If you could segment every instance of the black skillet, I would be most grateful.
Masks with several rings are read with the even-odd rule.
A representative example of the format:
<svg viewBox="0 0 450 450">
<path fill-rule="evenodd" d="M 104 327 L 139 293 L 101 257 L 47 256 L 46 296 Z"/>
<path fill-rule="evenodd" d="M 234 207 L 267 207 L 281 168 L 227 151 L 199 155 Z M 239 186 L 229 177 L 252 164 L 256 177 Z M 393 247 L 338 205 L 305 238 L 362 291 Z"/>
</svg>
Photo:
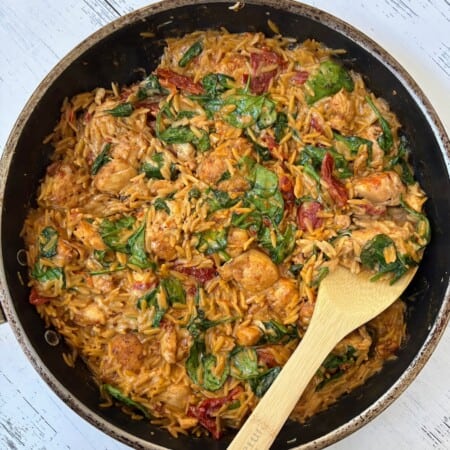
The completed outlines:
<svg viewBox="0 0 450 450">
<path fill-rule="evenodd" d="M 392 402 L 415 377 L 430 355 L 443 331 L 450 315 L 449 283 L 450 243 L 447 232 L 450 221 L 449 141 L 440 122 L 427 99 L 403 68 L 371 40 L 345 23 L 316 9 L 287 0 L 251 1 L 242 2 L 231 10 L 232 2 L 221 2 L 168 0 L 135 12 L 108 25 L 83 42 L 59 63 L 39 86 L 20 115 L 7 144 L 1 163 L 2 214 L 1 221 L 2 299 L 7 318 L 19 342 L 36 369 L 54 391 L 73 409 L 100 429 L 135 448 L 208 449 L 225 449 L 232 436 L 227 436 L 218 442 L 210 438 L 170 437 L 167 432 L 140 422 L 130 420 L 116 408 L 100 409 L 98 390 L 84 364 L 79 361 L 74 370 L 66 366 L 61 355 L 66 348 L 63 342 L 56 347 L 49 346 L 44 338 L 44 327 L 35 310 L 28 302 L 29 291 L 21 281 L 28 277 L 17 255 L 24 246 L 19 234 L 29 206 L 34 204 L 37 187 L 44 174 L 51 148 L 41 142 L 57 122 L 62 99 L 99 86 L 109 87 L 112 80 L 124 85 L 140 79 L 142 67 L 149 73 L 157 65 L 166 37 L 179 35 L 201 29 L 224 27 L 232 32 L 259 31 L 272 35 L 268 19 L 277 24 L 283 35 L 299 39 L 314 38 L 331 47 L 347 49 L 343 64 L 362 74 L 370 90 L 387 100 L 403 125 L 403 132 L 412 144 L 413 164 L 418 178 L 429 198 L 426 208 L 432 227 L 432 240 L 417 274 L 406 295 L 409 299 L 407 319 L 408 339 L 397 360 L 388 363 L 381 372 L 326 411 L 315 416 L 304 425 L 288 421 L 272 447 L 285 450 L 305 443 L 305 448 L 317 448 L 331 444 L 355 430 L 375 416 Z M 152 38 L 142 38 L 142 32 L 155 34 Z"/>
</svg>

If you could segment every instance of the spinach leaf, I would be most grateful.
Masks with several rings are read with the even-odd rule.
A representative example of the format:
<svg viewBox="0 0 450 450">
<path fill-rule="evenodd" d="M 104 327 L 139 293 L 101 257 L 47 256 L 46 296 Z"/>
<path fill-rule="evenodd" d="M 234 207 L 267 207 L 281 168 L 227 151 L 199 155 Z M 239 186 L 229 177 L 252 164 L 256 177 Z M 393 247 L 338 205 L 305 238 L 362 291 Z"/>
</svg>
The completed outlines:
<svg viewBox="0 0 450 450">
<path fill-rule="evenodd" d="M 286 133 L 286 129 L 288 128 L 288 118 L 285 112 L 278 112 L 275 124 L 274 125 L 274 129 L 275 139 L 278 144 L 281 140 L 282 140 Z"/>
<path fill-rule="evenodd" d="M 200 55 L 203 50 L 203 45 L 201 41 L 196 41 L 183 55 L 179 61 L 178 65 L 183 68 L 187 66 L 189 62 L 199 55 Z"/>
<path fill-rule="evenodd" d="M 211 321 L 213 320 L 206 319 L 204 310 L 198 309 L 196 316 L 191 319 L 187 327 L 187 329 L 191 335 L 195 340 L 199 339 L 202 333 L 208 329 L 229 321 L 232 319 L 223 319 L 217 320 Z"/>
<path fill-rule="evenodd" d="M 303 268 L 304 266 L 304 264 L 292 264 L 289 269 L 289 271 L 294 277 L 298 277 L 298 276 Z"/>
<path fill-rule="evenodd" d="M 92 175 L 96 175 L 102 166 L 109 162 L 111 159 L 109 152 L 111 147 L 111 143 L 106 143 L 101 151 L 94 161 L 91 168 L 91 173 Z"/>
<path fill-rule="evenodd" d="M 283 234 L 275 227 L 276 240 L 276 244 L 273 248 L 271 237 L 271 232 L 269 227 L 264 227 L 258 237 L 259 244 L 268 251 L 271 258 L 276 264 L 281 264 L 287 256 L 291 254 L 295 246 L 295 239 L 296 227 L 290 223 L 287 227 L 285 233 Z"/>
<path fill-rule="evenodd" d="M 222 191 L 213 189 L 208 189 L 207 194 L 208 192 L 208 197 L 207 201 L 210 213 L 213 213 L 221 209 L 226 209 L 230 208 L 240 201 L 240 197 L 232 199 L 226 191 Z"/>
<path fill-rule="evenodd" d="M 259 373 L 258 366 L 258 357 L 255 349 L 247 347 L 238 347 L 231 353 L 231 363 L 230 361 L 231 370 L 230 372 L 233 377 L 242 380 L 247 380 L 253 378 L 258 377 Z"/>
<path fill-rule="evenodd" d="M 329 354 L 322 365 L 325 369 L 322 381 L 316 386 L 315 390 L 317 391 L 321 390 L 324 386 L 330 382 L 339 378 L 344 374 L 346 369 L 349 365 L 353 365 L 356 361 L 357 357 L 355 348 L 349 345 L 345 354 L 339 355 L 332 353 Z"/>
<path fill-rule="evenodd" d="M 259 233 L 263 222 L 263 218 L 261 214 L 257 211 L 252 211 L 250 212 L 241 214 L 233 213 L 231 222 L 233 226 L 243 229 L 249 229 L 255 233 Z"/>
<path fill-rule="evenodd" d="M 220 230 L 207 230 L 198 234 L 199 239 L 196 248 L 201 252 L 207 255 L 219 252 L 223 250 L 227 247 L 227 229 L 222 229 Z"/>
<path fill-rule="evenodd" d="M 372 109 L 377 117 L 382 130 L 382 134 L 376 139 L 380 147 L 385 153 L 389 151 L 393 144 L 393 137 L 391 129 L 387 120 L 383 117 L 378 109 L 373 102 L 370 97 L 366 96 L 366 100 L 369 105 Z"/>
<path fill-rule="evenodd" d="M 253 392 L 254 392 L 256 396 L 261 398 L 266 392 L 280 372 L 282 367 L 274 367 L 262 373 L 257 377 L 250 379 L 249 383 Z"/>
<path fill-rule="evenodd" d="M 369 140 L 362 138 L 358 136 L 345 136 L 338 133 L 333 133 L 334 139 L 337 141 L 341 142 L 346 145 L 352 155 L 357 155 L 359 149 L 361 145 L 367 145 L 368 152 L 370 157 L 371 155 L 373 143 Z"/>
<path fill-rule="evenodd" d="M 391 274 L 390 284 L 394 283 L 404 275 L 412 267 L 417 264 L 407 255 L 400 255 L 397 250 L 395 244 L 391 238 L 384 234 L 378 234 L 373 239 L 366 243 L 362 249 L 360 257 L 362 265 L 372 270 L 376 270 L 379 273 L 371 278 L 372 281 L 376 281 L 384 275 L 387 274 Z M 384 250 L 391 246 L 394 247 L 396 254 L 396 260 L 393 262 L 387 263 L 384 256 Z"/>
<path fill-rule="evenodd" d="M 220 94 L 231 88 L 230 82 L 236 81 L 230 76 L 224 74 L 216 73 L 210 73 L 202 78 L 201 83 L 206 92 L 208 97 L 212 99 L 217 97 Z"/>
<path fill-rule="evenodd" d="M 137 410 L 144 415 L 144 418 L 151 419 L 151 416 L 146 408 L 141 404 L 124 395 L 118 388 L 116 388 L 109 384 L 103 384 L 102 389 L 108 393 L 112 397 L 127 406 L 133 408 Z"/>
<path fill-rule="evenodd" d="M 335 163 L 335 167 L 338 177 L 342 179 L 347 178 L 353 175 L 351 170 L 345 157 L 332 148 L 317 147 L 309 145 L 306 145 L 302 150 L 296 162 L 297 165 L 301 165 L 305 167 L 310 166 L 313 168 L 314 172 L 319 171 L 324 157 L 325 157 L 326 153 L 330 153 L 333 157 Z"/>
<path fill-rule="evenodd" d="M 408 144 L 406 138 L 402 135 L 400 142 L 397 155 L 391 159 L 389 163 L 388 168 L 394 169 L 398 168 L 402 182 L 407 185 L 411 185 L 415 183 L 414 175 L 408 163 L 408 157 L 409 153 Z"/>
<path fill-rule="evenodd" d="M 245 129 L 244 134 L 247 138 L 252 144 L 253 148 L 255 151 L 260 157 L 262 161 L 267 161 L 272 159 L 272 156 L 270 152 L 269 148 L 260 144 L 254 140 L 250 134 L 249 134 Z"/>
<path fill-rule="evenodd" d="M 284 325 L 272 319 L 268 322 L 263 322 L 263 335 L 258 343 L 260 345 L 268 343 L 273 344 L 278 343 L 282 343 L 284 344 L 294 339 L 298 339 L 299 337 L 298 331 L 296 327 L 292 325 Z"/>
<path fill-rule="evenodd" d="M 343 88 L 349 92 L 353 91 L 354 87 L 354 83 L 352 78 L 345 68 L 344 68 L 339 64 L 331 60 L 328 60 L 321 63 L 319 67 L 318 72 L 307 80 L 307 86 L 315 93 L 312 95 L 306 94 L 306 100 L 309 106 L 310 105 L 325 97 L 333 95 L 340 91 Z"/>
<path fill-rule="evenodd" d="M 154 262 L 150 260 L 145 250 L 145 230 L 146 220 L 143 220 L 142 224 L 138 228 L 133 235 L 130 236 L 127 244 L 128 250 L 131 255 L 127 262 L 130 264 L 136 266 L 142 269 L 151 268 L 155 269 L 156 267 Z"/>
<path fill-rule="evenodd" d="M 188 374 L 192 381 L 199 386 L 202 378 L 202 356 L 205 351 L 205 345 L 203 341 L 195 340 L 194 341 L 190 349 L 189 355 L 186 361 L 186 370 Z"/>
<path fill-rule="evenodd" d="M 57 254 L 58 233 L 52 226 L 46 226 L 42 231 L 39 236 L 39 252 L 40 256 L 47 258 L 51 258 Z"/>
<path fill-rule="evenodd" d="M 231 112 L 224 115 L 224 120 L 234 127 L 242 129 L 250 127 L 256 124 L 261 129 L 271 126 L 276 121 L 276 116 L 275 103 L 264 95 L 259 96 L 246 93 L 244 90 L 239 93 L 229 96 L 223 100 L 223 105 L 232 105 L 236 108 Z"/>
<path fill-rule="evenodd" d="M 152 161 L 156 164 L 147 163 L 143 163 L 141 170 L 145 173 L 146 177 L 150 179 L 156 179 L 160 180 L 164 179 L 163 174 L 162 176 L 161 169 L 164 164 L 164 154 L 161 152 L 155 152 L 151 157 Z"/>
<path fill-rule="evenodd" d="M 189 199 L 199 199 L 201 196 L 201 190 L 195 187 L 189 191 L 188 196 Z"/>
<path fill-rule="evenodd" d="M 203 387 L 210 391 L 215 391 L 221 388 L 225 382 L 228 377 L 230 370 L 229 364 L 226 364 L 222 373 L 220 376 L 215 375 L 217 360 L 215 356 L 211 354 L 207 354 L 202 357 L 202 363 L 204 372 L 203 375 Z"/>
<path fill-rule="evenodd" d="M 165 291 L 168 302 L 172 305 L 175 303 L 179 303 L 184 304 L 186 301 L 186 295 L 183 286 L 180 281 L 176 278 L 172 277 L 168 277 L 161 280 L 160 285 Z"/>
<path fill-rule="evenodd" d="M 127 241 L 123 241 L 124 234 L 127 230 L 131 230 L 135 222 L 135 218 L 131 216 L 125 216 L 115 221 L 111 221 L 108 219 L 104 219 L 101 223 L 99 229 L 100 234 L 104 243 L 110 248 L 115 251 L 127 253 Z"/>
<path fill-rule="evenodd" d="M 63 268 L 59 267 L 51 267 L 42 265 L 41 261 L 39 259 L 34 265 L 31 272 L 31 276 L 35 279 L 41 283 L 45 283 L 49 281 L 57 280 L 61 280 L 64 287 L 65 281 L 65 277 Z"/>
<path fill-rule="evenodd" d="M 310 287 L 318 287 L 323 279 L 327 276 L 329 272 L 329 268 L 327 267 L 324 267 L 320 268 L 316 277 L 314 277 L 311 283 Z"/>
<path fill-rule="evenodd" d="M 155 200 L 153 203 L 154 206 L 156 211 L 164 211 L 168 214 L 170 214 L 170 209 L 166 202 L 163 198 L 159 197 L 155 199 Z"/>
<path fill-rule="evenodd" d="M 221 183 L 223 181 L 229 180 L 231 177 L 231 175 L 229 171 L 227 170 L 222 174 L 217 182 L 217 184 Z"/>
<path fill-rule="evenodd" d="M 118 105 L 114 108 L 109 110 L 106 110 L 105 112 L 115 117 L 127 117 L 131 115 L 134 109 L 133 105 L 132 104 L 128 102 L 124 102 L 124 103 Z"/>
<path fill-rule="evenodd" d="M 160 289 L 159 284 L 158 287 L 148 292 L 137 300 L 136 306 L 139 310 L 143 309 L 143 304 L 146 303 L 148 307 L 154 307 L 154 314 L 152 322 L 152 326 L 156 328 L 160 326 L 160 323 L 167 309 L 160 307 L 157 299 Z"/>
<path fill-rule="evenodd" d="M 147 77 L 139 84 L 139 88 L 137 94 L 138 100 L 143 100 L 149 97 L 154 97 L 152 96 L 166 94 L 168 90 L 162 88 L 156 75 L 152 74 Z"/>
<path fill-rule="evenodd" d="M 430 241 L 431 237 L 431 229 L 429 221 L 425 214 L 419 212 L 411 208 L 405 203 L 403 199 L 401 199 L 400 202 L 401 205 L 406 212 L 411 215 L 417 219 L 417 230 L 419 234 L 425 241 L 424 245 L 421 247 L 425 247 Z"/>
<path fill-rule="evenodd" d="M 169 144 L 173 144 L 192 143 L 198 150 L 202 152 L 207 151 L 210 147 L 210 141 L 208 133 L 204 130 L 200 130 L 200 138 L 193 132 L 189 126 L 179 126 L 177 127 L 169 127 L 161 132 L 156 132 L 159 139 Z"/>
</svg>

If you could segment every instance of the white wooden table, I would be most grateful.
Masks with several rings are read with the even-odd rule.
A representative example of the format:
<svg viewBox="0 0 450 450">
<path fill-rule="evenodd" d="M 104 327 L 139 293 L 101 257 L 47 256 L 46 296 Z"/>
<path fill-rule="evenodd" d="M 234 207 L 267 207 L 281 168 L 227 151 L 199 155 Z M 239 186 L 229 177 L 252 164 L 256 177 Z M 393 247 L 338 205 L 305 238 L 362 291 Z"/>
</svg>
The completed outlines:
<svg viewBox="0 0 450 450">
<path fill-rule="evenodd" d="M 83 39 L 103 25 L 126 13 L 150 3 L 144 0 L 0 0 L 0 148 L 2 150 L 15 120 L 26 101 L 41 80 L 59 59 Z M 411 74 L 429 97 L 449 133 L 450 128 L 450 4 L 448 0 L 309 0 L 305 2 L 338 16 L 366 33 L 392 54 Z M 123 450 L 128 448 L 97 430 L 73 413 L 47 386 L 37 375 L 16 342 L 8 324 L 0 325 L 0 449 L 15 449 Z M 335 450 L 374 449 L 399 450 L 450 449 L 450 330 L 448 328 L 437 349 L 424 369 L 408 389 L 391 407 L 362 429 L 330 448 Z"/>
</svg>

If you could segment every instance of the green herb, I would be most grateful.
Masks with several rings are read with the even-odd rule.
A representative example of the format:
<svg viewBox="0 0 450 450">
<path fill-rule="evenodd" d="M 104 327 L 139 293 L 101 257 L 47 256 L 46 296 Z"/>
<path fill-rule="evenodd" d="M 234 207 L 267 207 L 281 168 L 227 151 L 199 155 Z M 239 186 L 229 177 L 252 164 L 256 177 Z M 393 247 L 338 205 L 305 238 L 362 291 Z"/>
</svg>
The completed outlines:
<svg viewBox="0 0 450 450">
<path fill-rule="evenodd" d="M 313 95 L 306 94 L 306 102 L 310 105 L 321 99 L 335 94 L 343 88 L 349 92 L 353 91 L 354 87 L 354 83 L 349 73 L 339 64 L 331 60 L 329 60 L 321 63 L 316 74 L 308 79 L 306 83 L 311 88 L 314 93 Z"/>
<path fill-rule="evenodd" d="M 128 267 L 124 266 L 117 266 L 116 268 L 112 269 L 108 269 L 96 271 L 91 271 L 90 270 L 89 275 L 94 276 L 109 274 L 121 271 L 126 269 Z"/>
<path fill-rule="evenodd" d="M 292 325 L 284 325 L 274 320 L 269 320 L 271 321 L 262 323 L 263 327 L 262 331 L 264 333 L 258 343 L 260 345 L 269 343 L 271 344 L 280 343 L 284 344 L 292 340 L 299 338 L 298 331 L 296 327 Z"/>
<path fill-rule="evenodd" d="M 335 140 L 343 143 L 349 150 L 352 155 L 357 155 L 359 149 L 362 145 L 366 145 L 370 156 L 371 155 L 373 143 L 369 140 L 362 138 L 358 136 L 345 136 L 335 132 L 333 134 Z"/>
<path fill-rule="evenodd" d="M 370 279 L 374 282 L 386 274 L 391 274 L 390 284 L 393 284 L 405 274 L 407 273 L 410 268 L 417 264 L 407 255 L 400 255 L 397 250 L 394 242 L 391 238 L 384 234 L 378 234 L 373 239 L 366 243 L 362 249 L 360 257 L 362 265 L 372 270 L 376 270 L 379 273 Z M 396 260 L 393 262 L 387 263 L 384 256 L 384 250 L 392 246 L 394 247 L 396 254 Z"/>
<path fill-rule="evenodd" d="M 172 305 L 175 303 L 179 303 L 184 304 L 186 301 L 186 295 L 183 286 L 180 281 L 176 278 L 172 277 L 168 277 L 161 280 L 160 285 L 165 291 L 168 302 Z"/>
<path fill-rule="evenodd" d="M 408 163 L 408 158 L 409 152 L 408 143 L 405 137 L 403 135 L 400 140 L 398 151 L 396 156 L 391 159 L 389 163 L 388 168 L 393 169 L 391 168 L 397 169 L 397 172 L 399 172 L 402 182 L 407 185 L 411 185 L 415 183 L 414 176 L 412 171 Z"/>
<path fill-rule="evenodd" d="M 263 218 L 260 212 L 256 211 L 252 211 L 250 212 L 241 214 L 233 213 L 231 223 L 235 226 L 242 229 L 249 229 L 255 233 L 259 233 L 260 229 L 261 229 L 262 225 Z"/>
<path fill-rule="evenodd" d="M 314 147 L 316 146 L 307 145 L 302 150 L 295 164 L 304 166 L 305 170 L 307 166 L 313 169 L 314 173 L 313 178 L 315 179 L 317 173 L 316 171 L 320 169 L 323 159 L 327 152 L 331 154 L 334 160 L 335 165 L 335 169 L 339 178 L 347 178 L 353 175 L 351 170 L 345 157 L 332 148 Z"/>
<path fill-rule="evenodd" d="M 201 41 L 196 41 L 183 55 L 179 61 L 178 65 L 180 66 L 178 67 L 186 67 L 189 62 L 199 55 L 200 55 L 203 50 L 203 46 Z"/>
<path fill-rule="evenodd" d="M 123 102 L 125 103 L 120 104 L 114 108 L 109 110 L 106 110 L 106 114 L 107 113 L 115 117 L 127 117 L 131 115 L 134 109 L 134 108 L 132 104 L 128 102 Z"/>
<path fill-rule="evenodd" d="M 40 256 L 47 258 L 51 258 L 57 254 L 58 233 L 52 226 L 48 226 L 44 228 L 39 236 L 39 250 Z"/>
<path fill-rule="evenodd" d="M 109 154 L 111 146 L 111 145 L 112 144 L 109 143 L 105 144 L 102 150 L 99 154 L 95 159 L 92 165 L 91 169 L 91 173 L 92 175 L 96 175 L 102 166 L 103 166 L 111 160 L 110 154 Z"/>
<path fill-rule="evenodd" d="M 304 173 L 314 180 L 315 180 L 318 185 L 320 184 L 320 176 L 313 166 L 310 162 L 304 162 L 300 165 L 303 165 L 303 169 Z"/>
<path fill-rule="evenodd" d="M 163 88 L 162 88 L 156 75 L 151 74 L 140 83 L 137 95 L 138 100 L 143 100 L 149 97 L 152 97 L 156 95 L 162 95 L 168 92 Z"/>
<path fill-rule="evenodd" d="M 258 366 L 258 357 L 255 349 L 247 347 L 237 347 L 237 349 L 233 350 L 231 356 L 231 360 L 230 364 L 231 368 L 231 375 L 235 378 L 242 380 L 249 380 L 247 379 L 258 377 L 259 373 Z"/>
<path fill-rule="evenodd" d="M 102 390 L 106 391 L 110 396 L 127 406 L 133 408 L 137 410 L 144 415 L 144 418 L 151 419 L 151 416 L 146 408 L 141 404 L 124 395 L 118 388 L 116 388 L 109 384 L 102 384 Z"/>
<path fill-rule="evenodd" d="M 222 229 L 220 230 L 207 230 L 198 234 L 198 243 L 196 247 L 198 250 L 206 255 L 209 255 L 224 250 L 227 246 L 227 229 Z"/>
<path fill-rule="evenodd" d="M 286 129 L 288 128 L 288 118 L 285 112 L 278 112 L 275 124 L 274 125 L 274 129 L 275 139 L 278 143 L 282 140 L 286 133 Z"/>
<path fill-rule="evenodd" d="M 385 153 L 389 151 L 393 144 L 393 137 L 391 129 L 387 120 L 383 117 L 378 109 L 373 102 L 370 97 L 366 96 L 366 100 L 369 105 L 377 116 L 380 125 L 382 130 L 382 134 L 378 137 L 377 141 L 380 147 Z"/>
<path fill-rule="evenodd" d="M 185 118 L 190 119 L 197 115 L 197 112 L 188 110 L 181 110 L 177 115 L 175 120 L 177 121 L 182 119 Z"/>
<path fill-rule="evenodd" d="M 136 304 L 137 308 L 141 310 L 143 308 L 143 304 L 146 303 L 148 307 L 154 307 L 154 314 L 152 322 L 152 326 L 156 328 L 160 326 L 160 323 L 166 311 L 165 307 L 161 309 L 157 300 L 157 297 L 160 291 L 160 285 L 158 287 L 148 292 L 143 296 L 138 299 Z"/>
<path fill-rule="evenodd" d="M 270 387 L 273 382 L 280 372 L 282 367 L 274 367 L 262 373 L 258 377 L 250 379 L 249 382 L 252 389 L 256 396 L 261 398 L 267 391 Z"/>
<path fill-rule="evenodd" d="M 128 242 L 123 238 L 129 236 L 126 232 L 132 229 L 135 222 L 135 218 L 131 216 L 125 216 L 120 219 L 115 221 L 111 221 L 108 219 L 104 219 L 101 223 L 99 229 L 100 234 L 104 243 L 112 250 L 121 252 L 126 253 L 128 252 Z"/>
</svg>

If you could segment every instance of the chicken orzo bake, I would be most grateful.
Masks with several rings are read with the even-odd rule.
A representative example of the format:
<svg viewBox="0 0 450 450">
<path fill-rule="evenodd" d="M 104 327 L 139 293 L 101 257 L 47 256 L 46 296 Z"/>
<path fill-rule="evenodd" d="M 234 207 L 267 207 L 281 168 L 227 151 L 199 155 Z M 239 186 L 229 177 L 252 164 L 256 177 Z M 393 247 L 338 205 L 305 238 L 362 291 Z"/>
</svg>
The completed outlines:
<svg viewBox="0 0 450 450">
<path fill-rule="evenodd" d="M 238 428 L 276 377 L 305 332 L 314 309 L 316 293 L 322 279 L 339 264 L 353 271 L 372 270 L 374 280 L 388 276 L 393 283 L 419 262 L 430 236 L 429 223 L 421 209 L 426 198 L 408 164 L 408 143 L 395 116 L 385 101 L 368 91 L 360 75 L 348 70 L 338 61 L 342 50 L 329 49 L 311 39 L 301 43 L 279 36 L 268 38 L 260 33 L 230 34 L 223 30 L 195 33 L 169 41 L 157 69 L 137 84 L 109 89 L 101 88 L 64 100 L 60 120 L 50 138 L 55 150 L 38 193 L 36 208 L 30 211 L 23 228 L 30 278 L 30 299 L 46 322 L 63 336 L 73 351 L 64 357 L 70 366 L 80 356 L 92 371 L 105 406 L 116 404 L 134 418 L 147 420 L 166 428 L 174 437 L 181 433 L 206 434 L 219 438 L 227 428 Z M 384 362 L 394 357 L 405 336 L 405 304 L 400 299 L 392 307 L 345 338 L 326 359 L 291 415 L 301 422 L 331 404 L 380 370 Z"/>
</svg>

